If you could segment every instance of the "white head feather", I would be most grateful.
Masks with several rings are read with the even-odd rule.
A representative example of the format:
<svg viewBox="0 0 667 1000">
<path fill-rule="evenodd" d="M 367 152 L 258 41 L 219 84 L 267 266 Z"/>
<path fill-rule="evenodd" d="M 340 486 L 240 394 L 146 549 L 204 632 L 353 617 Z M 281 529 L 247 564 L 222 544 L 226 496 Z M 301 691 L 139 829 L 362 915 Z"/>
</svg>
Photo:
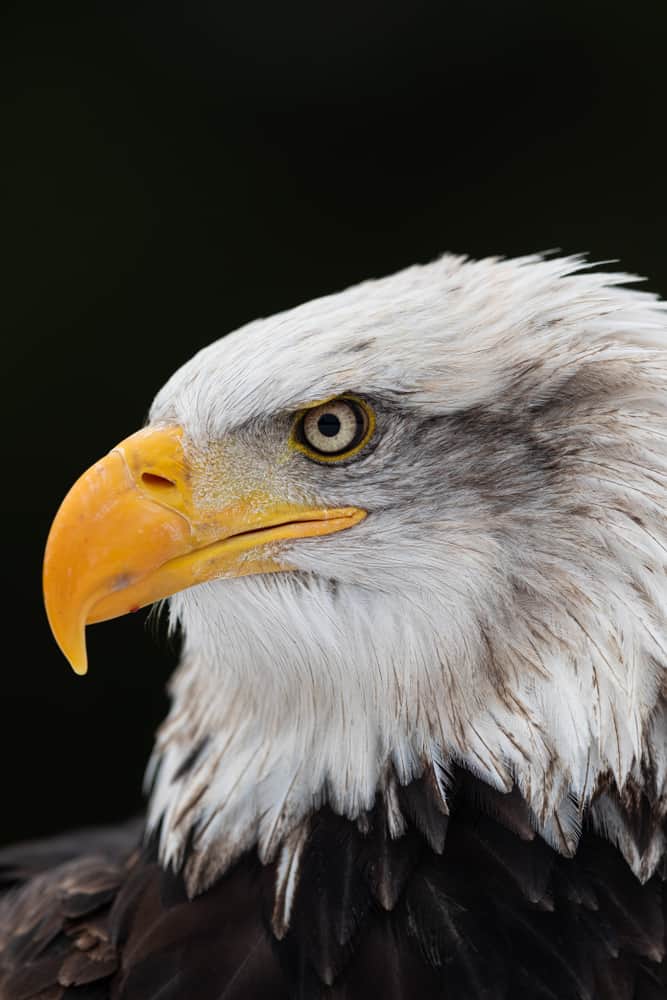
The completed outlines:
<svg viewBox="0 0 667 1000">
<path fill-rule="evenodd" d="M 661 816 L 667 811 L 666 680 L 667 317 L 664 302 L 620 285 L 630 277 L 588 272 L 579 258 L 470 261 L 449 256 L 251 324 L 204 349 L 171 378 L 154 403 L 150 421 L 176 420 L 185 428 L 201 503 L 217 503 L 225 489 L 215 455 L 232 456 L 242 482 L 280 491 L 287 498 L 364 507 L 370 516 L 348 532 L 290 542 L 289 560 L 300 572 L 213 581 L 172 597 L 171 614 L 185 631 L 184 660 L 173 682 L 173 708 L 157 739 L 150 823 L 161 826 L 162 860 L 178 863 L 190 836 L 194 849 L 187 872 L 192 892 L 205 886 L 242 851 L 256 844 L 265 861 L 317 806 L 326 802 L 351 818 L 361 818 L 379 793 L 389 802 L 395 836 L 403 827 L 393 791 L 431 767 L 446 798 L 448 765 L 458 763 L 502 791 L 517 785 L 528 804 L 536 830 L 562 853 L 574 853 L 584 817 L 618 844 L 640 879 L 652 874 L 665 848 L 659 828 L 641 850 L 632 836 L 624 803 L 643 790 Z M 377 413 L 377 431 L 369 448 L 341 466 L 317 465 L 295 450 L 286 459 L 283 442 L 298 407 L 348 391 L 370 400 Z"/>
</svg>

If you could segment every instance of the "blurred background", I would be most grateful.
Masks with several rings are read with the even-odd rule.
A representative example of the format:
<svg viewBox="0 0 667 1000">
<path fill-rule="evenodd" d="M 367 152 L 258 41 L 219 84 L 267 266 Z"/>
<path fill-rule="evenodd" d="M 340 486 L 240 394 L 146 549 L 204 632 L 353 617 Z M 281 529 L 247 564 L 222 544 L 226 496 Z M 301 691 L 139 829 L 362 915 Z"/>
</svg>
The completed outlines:
<svg viewBox="0 0 667 1000">
<path fill-rule="evenodd" d="M 123 2 L 26 0 L 4 10 L 0 27 L 2 248 L 2 389 L 4 624 L 0 696 L 1 842 L 48 833 L 72 825 L 121 819 L 141 807 L 141 778 L 156 726 L 167 708 L 165 685 L 178 651 L 139 614 L 89 629 L 90 675 L 74 677 L 50 636 L 41 602 L 41 557 L 50 521 L 70 484 L 86 467 L 141 424 L 153 395 L 168 375 L 197 349 L 248 320 L 451 250 L 476 256 L 545 250 L 584 251 L 648 277 L 648 288 L 667 294 L 665 132 L 667 6 L 609 2 L 421 3 L 416 0 L 344 3 Z"/>
</svg>

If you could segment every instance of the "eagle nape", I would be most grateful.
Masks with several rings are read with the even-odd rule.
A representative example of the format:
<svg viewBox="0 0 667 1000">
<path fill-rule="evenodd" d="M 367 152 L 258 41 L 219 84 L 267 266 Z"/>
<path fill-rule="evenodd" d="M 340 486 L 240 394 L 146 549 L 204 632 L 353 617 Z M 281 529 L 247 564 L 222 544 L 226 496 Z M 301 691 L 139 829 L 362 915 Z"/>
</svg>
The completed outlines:
<svg viewBox="0 0 667 1000">
<path fill-rule="evenodd" d="M 0 850 L 0 1000 L 207 1000 L 272 997 L 486 1000 L 663 1000 L 667 994 L 667 620 L 667 305 L 655 296 L 629 288 L 630 276 L 593 270 L 579 257 L 470 260 L 445 257 L 254 322 L 204 349 L 174 374 L 154 400 L 147 427 L 122 442 L 75 483 L 54 520 L 44 560 L 44 599 L 54 638 L 78 674 L 86 671 L 85 627 L 168 597 L 170 619 L 184 630 L 182 660 L 171 683 L 172 709 L 158 733 L 148 771 L 148 809 L 142 821 Z"/>
</svg>

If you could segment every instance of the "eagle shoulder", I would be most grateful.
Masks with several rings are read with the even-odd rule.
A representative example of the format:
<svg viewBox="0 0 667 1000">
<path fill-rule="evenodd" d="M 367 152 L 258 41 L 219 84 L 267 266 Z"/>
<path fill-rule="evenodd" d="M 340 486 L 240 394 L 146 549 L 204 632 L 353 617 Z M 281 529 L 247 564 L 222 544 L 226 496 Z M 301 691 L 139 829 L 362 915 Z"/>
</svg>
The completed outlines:
<svg viewBox="0 0 667 1000">
<path fill-rule="evenodd" d="M 114 828 L 91 828 L 52 838 L 33 841 L 3 849 L 0 855 L 0 1000 L 25 1000 L 36 997 L 52 1000 L 65 996 L 70 988 L 82 988 L 76 996 L 100 995 L 98 987 L 112 976 L 118 968 L 118 951 L 110 939 L 108 920 L 110 909 L 129 871 L 136 862 L 141 823 L 135 821 Z"/>
<path fill-rule="evenodd" d="M 397 792 L 406 827 L 393 830 L 384 799 L 359 823 L 322 808 L 311 817 L 293 867 L 287 903 L 280 859 L 265 865 L 250 851 L 208 889 L 189 900 L 183 873 L 161 869 L 153 842 L 139 847 L 141 823 L 0 851 L 0 869 L 7 887 L 0 901 L 0 1000 L 251 1000 L 255 998 L 345 1000 L 379 996 L 393 1000 L 436 1000 L 663 1000 L 667 993 L 666 939 L 667 896 L 661 871 L 640 883 L 617 848 L 585 828 L 576 855 L 565 858 L 535 834 L 528 809 L 517 790 L 505 796 L 464 771 L 452 774 L 448 814 L 438 804 L 437 783 L 428 775 Z"/>
</svg>

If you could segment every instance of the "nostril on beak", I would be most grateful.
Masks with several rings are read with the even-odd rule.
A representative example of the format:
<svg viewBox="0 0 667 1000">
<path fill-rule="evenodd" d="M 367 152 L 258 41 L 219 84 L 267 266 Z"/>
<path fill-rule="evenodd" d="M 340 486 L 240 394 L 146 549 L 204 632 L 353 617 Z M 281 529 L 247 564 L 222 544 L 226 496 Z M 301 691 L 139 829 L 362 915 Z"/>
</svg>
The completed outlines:
<svg viewBox="0 0 667 1000">
<path fill-rule="evenodd" d="M 176 487 L 175 482 L 165 477 L 151 473 L 143 473 L 141 477 L 142 484 L 152 490 L 157 491 L 167 491 Z"/>
</svg>

